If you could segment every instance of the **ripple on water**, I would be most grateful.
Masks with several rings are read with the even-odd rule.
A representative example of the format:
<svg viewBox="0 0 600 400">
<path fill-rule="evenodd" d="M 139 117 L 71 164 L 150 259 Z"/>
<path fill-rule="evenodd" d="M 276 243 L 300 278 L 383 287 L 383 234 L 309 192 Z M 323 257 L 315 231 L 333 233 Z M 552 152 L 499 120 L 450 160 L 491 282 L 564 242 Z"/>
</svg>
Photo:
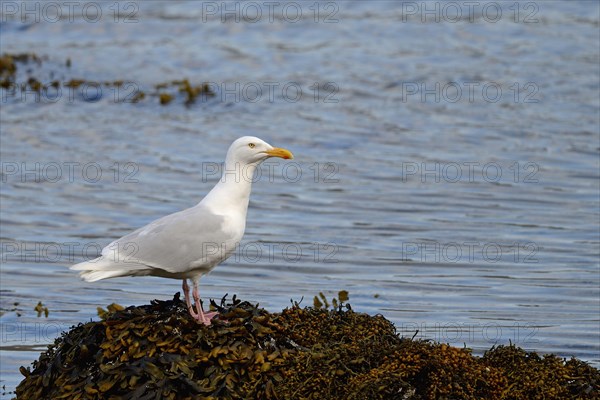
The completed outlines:
<svg viewBox="0 0 600 400">
<path fill-rule="evenodd" d="M 298 82 L 304 91 L 301 100 L 289 103 L 280 96 L 253 102 L 215 99 L 187 108 L 175 103 L 165 108 L 149 101 L 138 104 L 114 104 L 109 96 L 95 103 L 59 101 L 55 104 L 7 103 L 0 108 L 2 131 L 0 153 L 3 163 L 59 163 L 65 175 L 56 182 L 3 174 L 1 196 L 2 232 L 1 327 L 5 339 L 0 350 L 0 381 L 10 389 L 20 380 L 19 365 L 28 365 L 61 329 L 96 316 L 97 306 L 143 304 L 154 298 L 169 299 L 180 287 L 180 281 L 155 278 L 123 278 L 91 284 L 81 282 L 67 267 L 118 237 L 158 217 L 194 205 L 212 186 L 218 177 L 208 176 L 207 163 L 220 163 L 231 139 L 250 133 L 294 150 L 295 160 L 275 165 L 273 181 L 267 168 L 254 187 L 242 251 L 202 279 L 201 294 L 215 299 L 234 292 L 275 311 L 303 298 L 306 306 L 320 290 L 330 297 L 342 289 L 348 290 L 354 310 L 383 314 L 394 322 L 401 334 L 467 345 L 479 352 L 495 344 L 515 343 L 530 350 L 576 356 L 599 365 L 598 191 L 598 79 L 598 20 L 589 3 L 552 2 L 539 7 L 540 24 L 487 23 L 423 24 L 418 21 L 402 22 L 401 9 L 388 2 L 339 2 L 339 24 L 316 24 L 307 17 L 295 24 L 198 22 L 201 11 L 190 2 L 150 2 L 141 4 L 139 24 L 38 23 L 25 29 L 17 20 L 2 24 L 3 51 L 49 54 L 49 65 L 62 76 L 84 76 L 93 80 L 131 79 L 147 89 L 158 82 L 183 78 L 228 83 Z M 508 96 L 495 103 L 464 98 L 454 103 L 406 96 L 406 83 L 469 82 L 498 82 Z M 38 262 L 22 255 L 28 246 L 77 243 L 75 252 L 46 253 Z M 81 176 L 81 168 L 68 180 L 64 163 L 98 163 L 104 174 L 99 182 Z M 539 103 L 514 102 L 510 85 L 537 84 Z M 458 182 L 449 175 L 427 175 L 427 170 L 450 165 L 465 167 Z M 39 300 L 51 309 L 49 318 L 37 318 L 33 309 Z M 481 174 L 491 162 L 503 172 L 497 180 Z M 325 102 L 329 82 L 337 83 L 336 102 Z M 128 162 L 137 167 L 135 182 L 124 182 Z M 290 163 L 303 174 L 296 180 L 286 168 Z M 62 65 L 67 57 L 74 63 L 69 72 Z M 465 165 L 477 166 L 472 180 Z M 115 180 L 115 162 L 122 172 Z"/>
</svg>

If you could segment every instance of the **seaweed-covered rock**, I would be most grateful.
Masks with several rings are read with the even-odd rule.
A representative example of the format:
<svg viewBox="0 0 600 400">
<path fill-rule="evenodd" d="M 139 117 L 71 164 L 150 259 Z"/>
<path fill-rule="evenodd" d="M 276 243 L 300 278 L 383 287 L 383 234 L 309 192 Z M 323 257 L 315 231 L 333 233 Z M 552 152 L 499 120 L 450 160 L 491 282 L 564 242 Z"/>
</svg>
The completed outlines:
<svg viewBox="0 0 600 400">
<path fill-rule="evenodd" d="M 21 367 L 25 378 L 16 389 L 17 399 L 318 399 L 543 399 L 597 399 L 600 395 L 600 371 L 576 359 L 565 361 L 554 356 L 541 357 L 513 346 L 500 346 L 489 351 L 482 357 L 473 357 L 468 349 L 459 349 L 447 345 L 397 337 L 393 324 L 383 317 L 356 313 L 339 302 L 333 310 L 321 307 L 301 308 L 297 304 L 279 313 L 271 313 L 252 304 L 235 298 L 227 304 L 212 304 L 221 312 L 210 327 L 198 324 L 190 317 L 178 294 L 170 301 L 154 301 L 149 305 L 124 308 L 114 304 L 99 312 L 102 320 L 78 325 L 62 335 L 33 364 L 33 369 Z"/>
</svg>

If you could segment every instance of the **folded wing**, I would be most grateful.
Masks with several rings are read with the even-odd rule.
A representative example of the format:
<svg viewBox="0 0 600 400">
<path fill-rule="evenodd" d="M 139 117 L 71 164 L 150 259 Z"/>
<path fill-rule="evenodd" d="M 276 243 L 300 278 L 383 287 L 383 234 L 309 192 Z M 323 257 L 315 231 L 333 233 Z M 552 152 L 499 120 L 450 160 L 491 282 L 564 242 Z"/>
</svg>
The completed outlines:
<svg viewBox="0 0 600 400">
<path fill-rule="evenodd" d="M 120 276 L 149 275 L 178 278 L 183 278 L 208 272 L 232 253 L 243 234 L 244 227 L 232 227 L 223 216 L 214 214 L 201 205 L 197 206 L 163 217 L 111 243 L 102 250 L 101 257 L 74 265 L 71 269 L 80 271 L 81 277 L 87 281 L 93 281 Z"/>
</svg>

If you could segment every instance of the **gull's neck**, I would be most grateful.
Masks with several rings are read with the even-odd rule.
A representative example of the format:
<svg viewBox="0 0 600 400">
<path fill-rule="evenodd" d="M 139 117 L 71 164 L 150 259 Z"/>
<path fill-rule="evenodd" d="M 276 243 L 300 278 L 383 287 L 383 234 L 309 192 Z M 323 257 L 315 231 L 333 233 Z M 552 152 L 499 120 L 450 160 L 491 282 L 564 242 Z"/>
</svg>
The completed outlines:
<svg viewBox="0 0 600 400">
<path fill-rule="evenodd" d="M 217 213 L 222 215 L 237 212 L 246 215 L 251 191 L 252 182 L 258 163 L 249 164 L 245 164 L 232 160 L 227 157 L 222 175 L 219 181 L 200 203 Z"/>
</svg>

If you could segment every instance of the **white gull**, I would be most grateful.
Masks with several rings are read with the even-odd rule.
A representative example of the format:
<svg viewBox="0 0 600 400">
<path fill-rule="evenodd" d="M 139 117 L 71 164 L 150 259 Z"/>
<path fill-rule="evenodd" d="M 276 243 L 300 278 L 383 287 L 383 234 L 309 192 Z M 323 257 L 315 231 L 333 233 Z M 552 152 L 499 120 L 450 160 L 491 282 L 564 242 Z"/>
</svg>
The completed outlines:
<svg viewBox="0 0 600 400">
<path fill-rule="evenodd" d="M 156 276 L 183 280 L 183 289 L 187 306 L 192 317 L 208 326 L 216 313 L 203 311 L 200 301 L 198 286 L 200 277 L 228 258 L 242 239 L 245 229 L 248 205 L 254 171 L 262 161 L 270 157 L 279 157 L 285 159 L 293 159 L 292 152 L 282 148 L 276 148 L 256 137 L 246 136 L 234 141 L 228 150 L 221 179 L 209 193 L 195 206 L 160 218 L 111 243 L 102 250 L 101 257 L 74 265 L 70 269 L 79 271 L 82 279 L 89 282 L 110 278 L 128 276 Z M 187 279 L 192 280 L 193 288 L 192 294 L 196 311 L 191 303 Z"/>
</svg>

